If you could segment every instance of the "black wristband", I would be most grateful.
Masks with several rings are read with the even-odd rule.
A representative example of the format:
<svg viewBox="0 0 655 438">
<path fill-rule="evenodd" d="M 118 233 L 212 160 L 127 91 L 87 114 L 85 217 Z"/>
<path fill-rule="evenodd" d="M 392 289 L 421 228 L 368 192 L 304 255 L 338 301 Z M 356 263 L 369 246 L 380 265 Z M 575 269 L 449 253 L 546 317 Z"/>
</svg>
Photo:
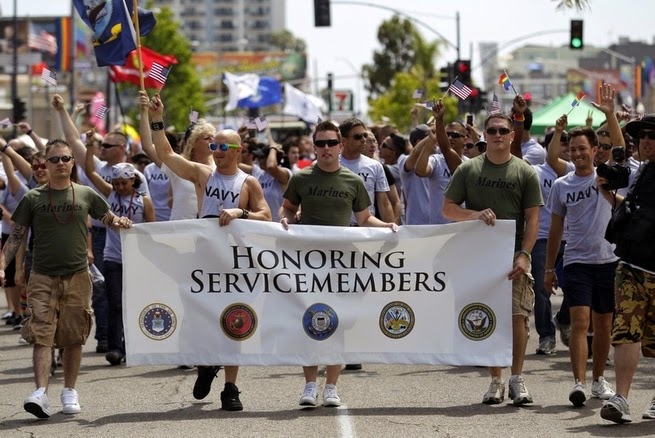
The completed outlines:
<svg viewBox="0 0 655 438">
<path fill-rule="evenodd" d="M 163 130 L 165 127 L 164 122 L 162 121 L 158 122 L 151 122 L 150 124 L 151 130 L 156 131 Z"/>
<path fill-rule="evenodd" d="M 32 134 L 33 130 L 31 129 L 29 129 L 25 134 L 29 136 L 30 135 Z"/>
<path fill-rule="evenodd" d="M 8 142 L 6 145 L 1 148 L 0 147 L 0 152 L 4 153 L 9 146 Z"/>
</svg>

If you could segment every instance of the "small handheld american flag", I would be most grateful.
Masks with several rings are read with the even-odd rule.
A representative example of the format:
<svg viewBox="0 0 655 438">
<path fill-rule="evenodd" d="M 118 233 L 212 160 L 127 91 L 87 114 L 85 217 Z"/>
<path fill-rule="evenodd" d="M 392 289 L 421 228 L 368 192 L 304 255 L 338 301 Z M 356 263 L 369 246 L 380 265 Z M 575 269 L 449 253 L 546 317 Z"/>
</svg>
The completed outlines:
<svg viewBox="0 0 655 438">
<path fill-rule="evenodd" d="M 55 86 L 57 85 L 57 79 L 55 73 L 46 68 L 43 68 L 41 76 L 41 80 L 42 79 L 48 84 Z"/>
<path fill-rule="evenodd" d="M 472 93 L 471 89 L 460 81 L 456 79 L 449 87 L 449 91 L 450 91 L 464 101 Z"/>
<path fill-rule="evenodd" d="M 107 114 L 109 109 L 103 104 L 101 104 L 97 109 L 95 113 L 95 117 L 98 119 L 102 119 L 101 120 L 105 118 Z"/>
<path fill-rule="evenodd" d="M 157 62 L 153 62 L 150 69 L 149 73 L 149 77 L 153 78 L 155 81 L 159 82 L 162 86 L 166 83 L 167 77 L 170 71 L 170 68 L 167 68 Z"/>
</svg>

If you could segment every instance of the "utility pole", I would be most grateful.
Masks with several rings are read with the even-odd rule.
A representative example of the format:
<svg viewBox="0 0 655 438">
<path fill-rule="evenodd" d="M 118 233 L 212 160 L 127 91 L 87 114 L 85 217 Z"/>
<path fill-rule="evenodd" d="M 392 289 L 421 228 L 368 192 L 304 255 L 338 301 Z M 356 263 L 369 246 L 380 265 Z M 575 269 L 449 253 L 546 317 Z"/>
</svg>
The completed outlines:
<svg viewBox="0 0 655 438">
<path fill-rule="evenodd" d="M 17 5 L 17 0 L 13 0 L 13 44 L 12 61 L 13 67 L 11 77 L 11 97 L 12 99 L 14 120 L 12 120 L 13 124 L 13 138 L 17 137 L 17 126 L 18 120 L 16 120 L 17 116 L 17 103 L 18 99 L 17 80 L 18 56 L 18 28 Z"/>
</svg>

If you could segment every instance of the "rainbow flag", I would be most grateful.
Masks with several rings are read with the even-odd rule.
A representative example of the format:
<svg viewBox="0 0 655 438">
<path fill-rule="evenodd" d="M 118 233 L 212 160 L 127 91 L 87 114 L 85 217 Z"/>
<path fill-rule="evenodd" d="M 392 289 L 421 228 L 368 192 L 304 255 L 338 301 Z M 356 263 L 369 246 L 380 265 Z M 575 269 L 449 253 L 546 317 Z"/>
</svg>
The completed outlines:
<svg viewBox="0 0 655 438">
<path fill-rule="evenodd" d="M 498 82 L 498 84 L 502 85 L 507 92 L 510 89 L 512 85 L 508 76 L 506 72 L 503 72 L 500 76 Z"/>
<path fill-rule="evenodd" d="M 56 71 L 62 72 L 71 70 L 71 50 L 72 26 L 70 17 L 55 18 L 55 35 L 57 39 L 58 49 L 59 49 L 56 55 L 54 69 Z"/>
<path fill-rule="evenodd" d="M 584 92 L 580 91 L 581 92 L 578 92 L 574 100 L 571 104 L 572 107 L 575 107 L 579 105 L 581 100 L 584 99 L 585 95 Z"/>
</svg>

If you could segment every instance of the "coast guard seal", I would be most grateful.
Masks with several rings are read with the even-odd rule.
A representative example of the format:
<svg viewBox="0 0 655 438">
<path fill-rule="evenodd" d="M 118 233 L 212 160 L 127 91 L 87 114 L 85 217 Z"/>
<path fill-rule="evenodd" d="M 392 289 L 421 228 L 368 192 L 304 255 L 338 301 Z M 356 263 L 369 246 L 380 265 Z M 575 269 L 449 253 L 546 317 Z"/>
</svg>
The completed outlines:
<svg viewBox="0 0 655 438">
<path fill-rule="evenodd" d="M 302 323 L 306 334 L 312 339 L 320 341 L 328 339 L 337 329 L 339 321 L 336 312 L 329 306 L 323 303 L 315 303 L 308 308 L 303 315 Z"/>
</svg>

